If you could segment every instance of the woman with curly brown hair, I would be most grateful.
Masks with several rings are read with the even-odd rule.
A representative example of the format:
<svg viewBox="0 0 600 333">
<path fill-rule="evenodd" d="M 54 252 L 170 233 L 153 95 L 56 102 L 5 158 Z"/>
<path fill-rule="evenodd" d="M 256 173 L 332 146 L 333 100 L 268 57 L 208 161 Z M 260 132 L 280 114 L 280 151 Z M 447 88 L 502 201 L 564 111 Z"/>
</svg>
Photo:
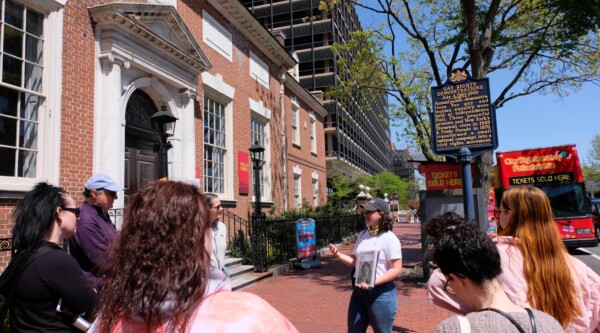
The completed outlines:
<svg viewBox="0 0 600 333">
<path fill-rule="evenodd" d="M 600 277 L 582 262 L 569 255 L 557 230 L 549 200 L 543 191 L 534 187 L 522 186 L 508 189 L 503 195 L 499 209 L 499 223 L 501 229 L 494 240 L 501 256 L 502 274 L 497 278 L 509 298 L 517 305 L 523 307 L 530 307 L 550 314 L 564 327 L 566 332 L 600 332 Z M 463 313 L 470 311 L 469 307 L 444 292 L 445 278 L 437 269 L 428 282 L 429 298 L 437 305 Z"/>
<path fill-rule="evenodd" d="M 211 248 L 211 223 L 205 197 L 193 185 L 171 181 L 156 181 L 145 186 L 132 198 L 126 214 L 126 222 L 111 252 L 105 272 L 106 282 L 97 307 L 98 318 L 92 329 L 102 333 L 111 332 L 239 332 L 241 326 L 245 332 L 298 332 L 291 323 L 264 300 L 253 294 L 241 292 L 232 293 L 223 271 L 210 268 Z"/>
</svg>

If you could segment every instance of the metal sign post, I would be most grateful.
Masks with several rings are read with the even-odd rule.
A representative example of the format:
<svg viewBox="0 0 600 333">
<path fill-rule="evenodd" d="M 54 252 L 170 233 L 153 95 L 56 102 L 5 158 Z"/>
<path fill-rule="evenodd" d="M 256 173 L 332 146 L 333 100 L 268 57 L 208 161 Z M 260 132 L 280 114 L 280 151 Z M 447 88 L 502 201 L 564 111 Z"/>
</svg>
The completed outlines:
<svg viewBox="0 0 600 333">
<path fill-rule="evenodd" d="M 498 145 L 495 111 L 490 101 L 489 82 L 488 78 L 477 80 L 472 79 L 467 71 L 463 69 L 455 69 L 448 80 L 442 86 L 432 87 L 432 99 L 433 109 L 431 115 L 433 149 L 436 154 L 444 155 L 460 161 L 462 170 L 465 217 L 470 219 L 475 220 L 474 212 L 471 167 L 472 158 L 486 151 L 495 149 Z"/>
</svg>

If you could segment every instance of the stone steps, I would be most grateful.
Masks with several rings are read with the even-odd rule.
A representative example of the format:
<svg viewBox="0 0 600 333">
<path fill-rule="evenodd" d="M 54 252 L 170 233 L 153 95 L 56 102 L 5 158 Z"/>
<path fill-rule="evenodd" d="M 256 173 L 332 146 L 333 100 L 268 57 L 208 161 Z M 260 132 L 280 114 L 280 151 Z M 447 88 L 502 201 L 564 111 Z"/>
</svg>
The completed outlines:
<svg viewBox="0 0 600 333">
<path fill-rule="evenodd" d="M 266 272 L 258 273 L 254 271 L 254 266 L 250 265 L 246 265 L 242 264 L 243 260 L 242 258 L 235 258 L 231 257 L 229 253 L 226 253 L 225 265 L 228 270 L 230 277 L 231 285 L 233 290 L 239 290 L 251 285 L 259 281 L 273 276 L 273 270 L 269 270 Z"/>
</svg>

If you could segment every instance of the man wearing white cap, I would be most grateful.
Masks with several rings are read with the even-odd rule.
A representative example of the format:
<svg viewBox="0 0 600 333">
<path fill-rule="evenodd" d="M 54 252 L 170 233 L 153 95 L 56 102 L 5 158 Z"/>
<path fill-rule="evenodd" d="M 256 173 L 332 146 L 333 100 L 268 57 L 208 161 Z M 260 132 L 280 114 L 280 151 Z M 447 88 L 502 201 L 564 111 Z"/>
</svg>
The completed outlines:
<svg viewBox="0 0 600 333">
<path fill-rule="evenodd" d="M 119 185 L 108 175 L 99 173 L 94 175 L 88 179 L 84 186 L 84 196 L 86 201 L 80 208 L 81 213 L 77 225 L 76 234 L 69 239 L 69 251 L 73 255 L 80 265 L 85 275 L 93 286 L 97 289 L 101 288 L 103 283 L 102 279 L 99 275 L 100 266 L 105 257 L 106 251 L 109 246 L 117 238 L 117 232 L 108 215 L 108 210 L 112 208 L 114 200 L 118 198 L 117 192 L 122 191 L 123 187 Z"/>
</svg>

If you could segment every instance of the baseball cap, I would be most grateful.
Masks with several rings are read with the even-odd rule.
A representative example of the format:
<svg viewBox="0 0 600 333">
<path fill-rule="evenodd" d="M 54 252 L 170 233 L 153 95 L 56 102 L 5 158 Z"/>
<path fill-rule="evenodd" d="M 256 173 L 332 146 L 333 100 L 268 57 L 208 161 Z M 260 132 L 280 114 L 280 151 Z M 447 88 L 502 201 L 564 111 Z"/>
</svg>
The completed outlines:
<svg viewBox="0 0 600 333">
<path fill-rule="evenodd" d="M 85 184 L 84 187 L 89 190 L 107 189 L 107 190 L 116 192 L 123 191 L 124 188 L 116 183 L 111 177 L 105 174 L 99 173 L 89 178 Z"/>
<path fill-rule="evenodd" d="M 382 199 L 378 198 L 375 198 L 370 201 L 366 203 L 360 205 L 360 207 L 364 209 L 366 211 L 380 211 L 384 213 L 385 214 L 389 214 L 390 212 L 389 206 L 387 202 Z"/>
</svg>

